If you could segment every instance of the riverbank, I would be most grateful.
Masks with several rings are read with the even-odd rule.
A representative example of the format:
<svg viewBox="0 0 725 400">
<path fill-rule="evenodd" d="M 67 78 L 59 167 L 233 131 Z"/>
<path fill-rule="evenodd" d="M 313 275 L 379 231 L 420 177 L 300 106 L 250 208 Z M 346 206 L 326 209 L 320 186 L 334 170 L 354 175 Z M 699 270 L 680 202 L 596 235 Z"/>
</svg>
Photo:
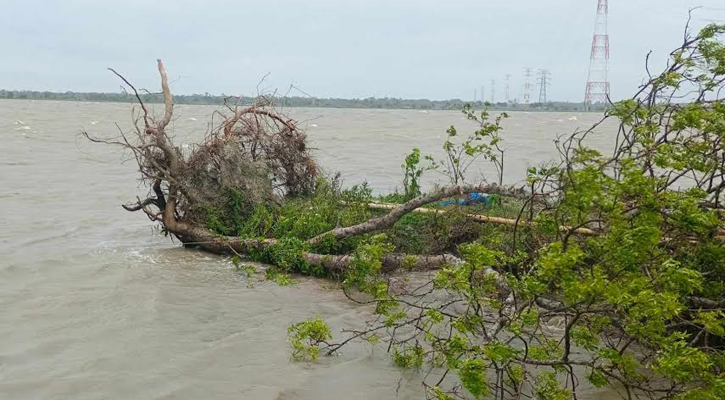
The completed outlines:
<svg viewBox="0 0 725 400">
<path fill-rule="evenodd" d="M 282 107 L 307 108 L 375 109 L 406 110 L 460 110 L 468 103 L 477 108 L 483 108 L 484 102 L 479 101 L 468 101 L 459 99 L 439 100 L 417 99 L 385 98 L 346 99 L 338 98 L 321 98 L 292 96 L 274 98 L 275 105 Z M 29 100 L 44 100 L 94 102 L 129 103 L 135 102 L 135 98 L 127 93 L 65 92 L 47 92 L 16 90 L 0 90 L 0 99 Z M 569 102 L 554 102 L 523 104 L 508 102 L 486 102 L 489 110 L 504 111 L 561 112 L 592 112 L 601 113 L 607 108 L 603 105 L 587 106 L 583 103 Z M 204 105 L 221 106 L 231 97 L 224 95 L 195 94 L 191 95 L 175 95 L 174 100 L 177 105 Z M 145 94 L 141 96 L 145 103 L 163 104 L 163 100 L 159 94 Z M 233 98 L 234 103 L 249 104 L 256 99 L 249 97 Z"/>
</svg>

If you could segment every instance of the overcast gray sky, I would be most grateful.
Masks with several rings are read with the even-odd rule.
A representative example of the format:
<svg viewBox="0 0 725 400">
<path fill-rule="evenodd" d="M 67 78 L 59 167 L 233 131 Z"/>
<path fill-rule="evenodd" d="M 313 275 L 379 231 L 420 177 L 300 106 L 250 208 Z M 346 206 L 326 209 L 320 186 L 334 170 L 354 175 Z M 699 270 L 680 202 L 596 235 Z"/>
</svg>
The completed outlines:
<svg viewBox="0 0 725 400">
<path fill-rule="evenodd" d="M 472 98 L 474 89 L 497 79 L 497 99 L 502 100 L 504 74 L 512 74 L 512 97 L 518 95 L 523 67 L 548 68 L 553 76 L 549 99 L 582 101 L 597 0 L 384 0 L 235 1 L 217 0 L 133 0 L 115 1 L 93 0 L 0 0 L 0 88 L 60 91 L 119 91 L 119 81 L 105 69 L 111 66 L 142 87 L 158 88 L 154 59 L 162 57 L 174 82 L 172 88 L 176 93 L 255 94 L 258 81 L 269 72 L 264 88 L 285 90 L 291 83 L 318 97 L 337 97 Z M 645 54 L 652 49 L 654 61 L 661 61 L 681 40 L 688 8 L 699 5 L 710 7 L 695 12 L 695 25 L 702 26 L 709 20 L 725 21 L 725 0 L 610 0 L 611 76 L 613 98 L 629 96 L 643 77 Z"/>
</svg>

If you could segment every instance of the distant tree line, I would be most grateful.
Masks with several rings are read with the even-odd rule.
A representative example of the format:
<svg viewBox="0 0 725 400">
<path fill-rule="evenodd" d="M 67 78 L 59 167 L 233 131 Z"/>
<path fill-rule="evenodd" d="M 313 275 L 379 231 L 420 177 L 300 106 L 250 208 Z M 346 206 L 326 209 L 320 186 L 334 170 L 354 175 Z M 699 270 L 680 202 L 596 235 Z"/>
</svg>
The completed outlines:
<svg viewBox="0 0 725 400">
<path fill-rule="evenodd" d="M 376 98 L 372 97 L 361 99 L 323 98 L 293 96 L 276 98 L 275 102 L 277 106 L 288 107 L 358 108 L 373 109 L 406 109 L 429 110 L 461 110 L 466 103 L 479 108 L 484 105 L 481 101 L 471 102 L 459 99 L 441 100 L 389 98 Z M 133 95 L 128 93 L 72 92 L 59 92 L 15 90 L 0 90 L 0 99 L 58 100 L 63 101 L 114 102 L 130 102 L 134 101 Z M 602 104 L 587 107 L 584 103 L 564 102 L 553 102 L 524 104 L 499 102 L 490 104 L 488 108 L 493 110 L 532 111 L 595 111 L 602 111 L 607 107 Z M 250 104 L 257 98 L 251 97 L 231 98 L 225 95 L 214 95 L 207 94 L 177 95 L 173 96 L 176 104 L 204 105 L 222 105 L 226 99 L 243 104 Z M 148 93 L 140 95 L 145 103 L 163 103 L 162 94 Z"/>
</svg>

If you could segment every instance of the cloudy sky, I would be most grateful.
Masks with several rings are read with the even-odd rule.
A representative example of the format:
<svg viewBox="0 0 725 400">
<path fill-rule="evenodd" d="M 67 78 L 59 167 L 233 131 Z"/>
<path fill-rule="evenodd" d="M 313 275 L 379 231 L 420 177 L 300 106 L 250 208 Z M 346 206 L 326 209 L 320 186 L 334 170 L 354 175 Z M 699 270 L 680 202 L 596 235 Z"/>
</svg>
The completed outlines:
<svg viewBox="0 0 725 400">
<path fill-rule="evenodd" d="M 0 0 L 0 88 L 60 91 L 119 91 L 119 81 L 105 69 L 111 66 L 145 88 L 158 88 L 154 59 L 162 57 L 173 80 L 172 88 L 176 93 L 255 94 L 258 81 L 269 72 L 262 89 L 284 91 L 292 84 L 316 97 L 336 97 L 473 98 L 473 89 L 497 80 L 497 99 L 502 100 L 504 74 L 511 74 L 511 97 L 518 96 L 523 67 L 550 69 L 553 78 L 549 99 L 582 101 L 597 0 L 364 0 L 255 1 L 239 0 L 123 0 Z M 721 0 L 610 0 L 611 75 L 613 98 L 627 97 L 642 79 L 645 54 L 652 49 L 654 61 L 663 61 L 669 51 L 680 42 L 689 7 L 706 6 L 694 13 L 696 27 L 713 20 L 725 22 L 725 3 Z"/>
</svg>

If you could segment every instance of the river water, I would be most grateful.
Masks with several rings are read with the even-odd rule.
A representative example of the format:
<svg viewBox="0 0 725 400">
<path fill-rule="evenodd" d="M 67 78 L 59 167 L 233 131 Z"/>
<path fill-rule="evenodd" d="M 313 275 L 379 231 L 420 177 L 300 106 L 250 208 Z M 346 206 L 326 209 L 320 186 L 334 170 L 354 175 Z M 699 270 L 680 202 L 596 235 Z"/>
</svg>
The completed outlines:
<svg viewBox="0 0 725 400">
<path fill-rule="evenodd" d="M 352 304 L 326 281 L 298 278 L 296 286 L 282 287 L 265 281 L 249 281 L 234 269 L 228 258 L 180 248 L 179 244 L 157 234 L 143 215 L 124 212 L 119 205 L 147 192 L 138 184 L 135 163 L 117 149 L 89 143 L 78 135 L 82 128 L 97 136 L 116 136 L 116 122 L 125 129 L 130 126 L 131 106 L 127 104 L 0 100 L 0 353 L 0 399 L 421 399 L 420 375 L 395 369 L 383 349 L 355 345 L 338 356 L 311 363 L 293 363 L 286 342 L 286 327 L 295 322 L 319 315 L 333 326 L 333 333 L 360 323 L 370 310 Z M 320 109 L 288 109 L 288 114 L 304 123 L 320 163 L 328 171 L 340 171 L 348 184 L 367 180 L 380 194 L 393 190 L 400 181 L 400 163 L 412 146 L 437 155 L 448 125 L 467 126 L 459 112 L 443 111 Z M 558 135 L 589 126 L 600 118 L 597 114 L 547 113 L 514 113 L 505 122 L 506 182 L 521 181 L 526 167 L 557 157 L 552 142 Z M 177 143 L 187 144 L 204 134 L 213 108 L 205 106 L 178 106 L 173 125 Z M 592 137 L 594 147 L 609 149 L 614 139 L 612 126 L 605 126 Z M 491 167 L 480 163 L 474 173 L 493 177 Z M 589 393 L 588 398 L 608 398 L 602 393 Z"/>
</svg>

